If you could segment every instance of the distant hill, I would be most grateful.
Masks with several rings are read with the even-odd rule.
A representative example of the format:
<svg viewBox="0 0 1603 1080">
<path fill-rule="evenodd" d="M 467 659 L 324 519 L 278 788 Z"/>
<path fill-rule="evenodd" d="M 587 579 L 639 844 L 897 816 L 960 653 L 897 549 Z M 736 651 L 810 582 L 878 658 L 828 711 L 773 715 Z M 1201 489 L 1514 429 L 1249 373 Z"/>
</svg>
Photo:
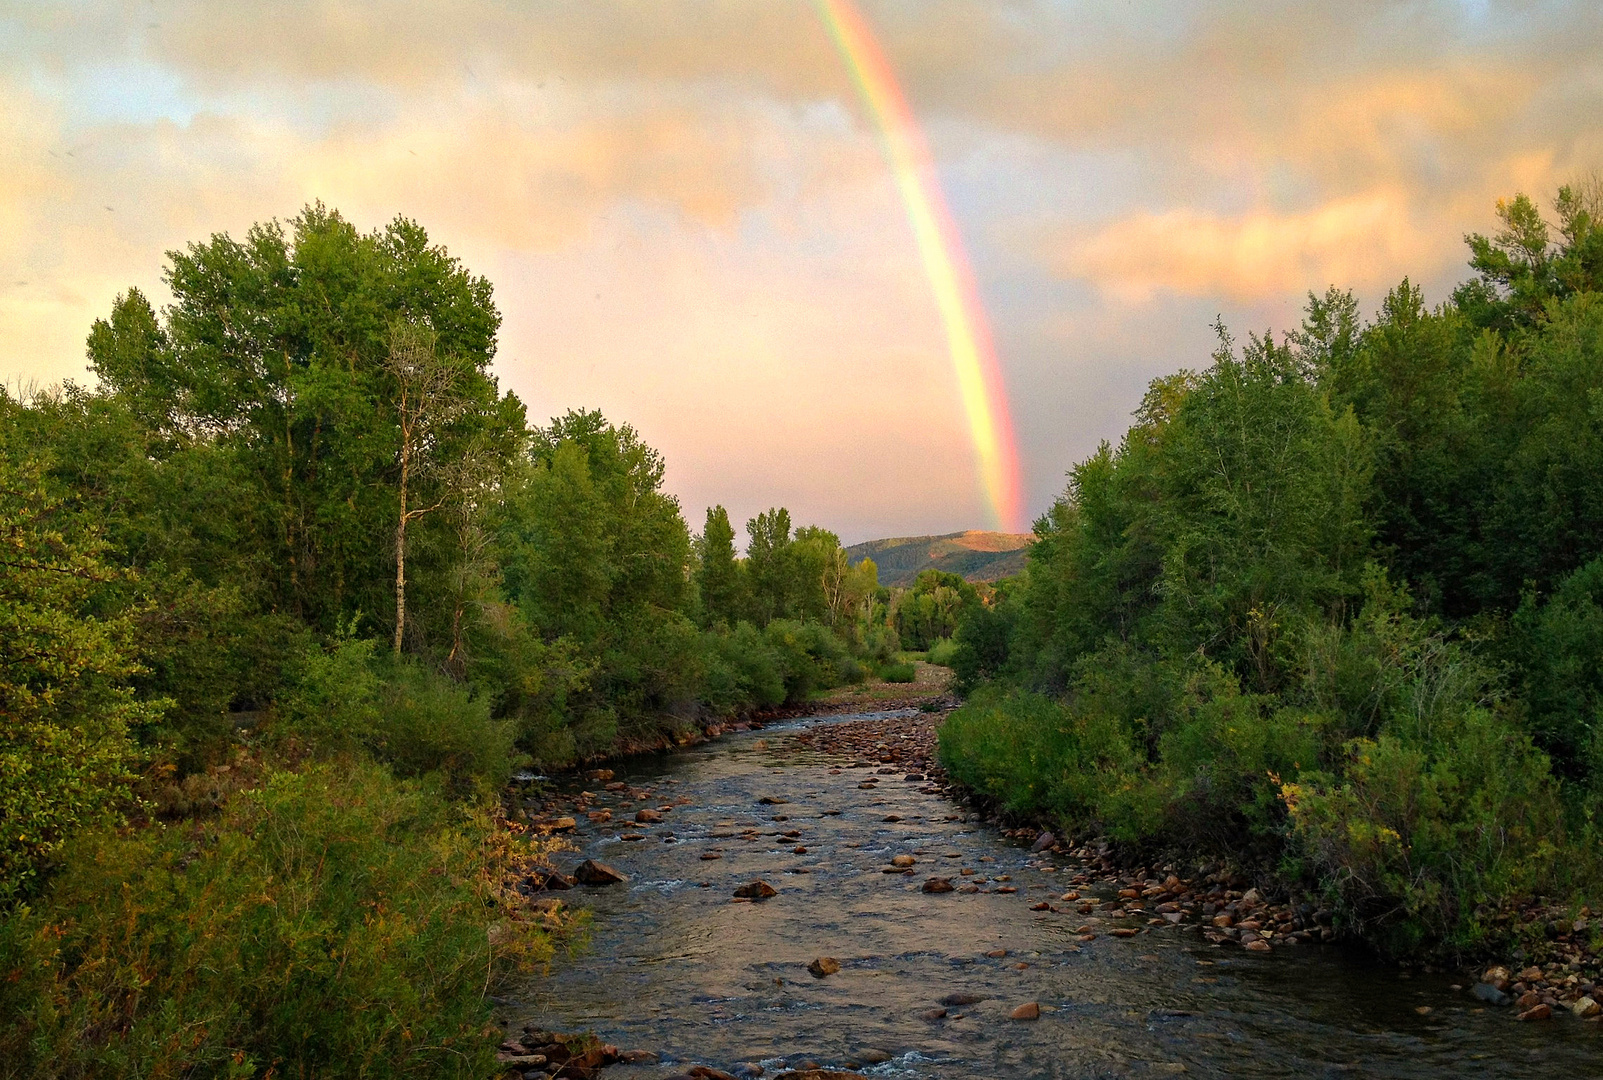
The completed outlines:
<svg viewBox="0 0 1603 1080">
<path fill-rule="evenodd" d="M 990 582 L 1019 573 L 1025 566 L 1025 551 L 1035 538 L 1032 534 L 1015 534 L 972 530 L 945 535 L 893 538 L 865 542 L 845 548 L 853 565 L 872 557 L 882 585 L 911 585 L 921 571 L 932 568 L 960 575 L 970 582 Z"/>
</svg>

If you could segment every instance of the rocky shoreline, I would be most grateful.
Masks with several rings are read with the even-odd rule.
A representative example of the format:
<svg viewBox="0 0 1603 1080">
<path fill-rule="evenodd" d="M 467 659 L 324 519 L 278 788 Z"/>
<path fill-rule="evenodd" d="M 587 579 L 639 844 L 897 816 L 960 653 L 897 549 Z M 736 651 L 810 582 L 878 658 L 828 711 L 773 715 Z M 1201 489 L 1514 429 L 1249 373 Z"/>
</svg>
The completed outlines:
<svg viewBox="0 0 1603 1080">
<path fill-rule="evenodd" d="M 1031 843 L 1034 853 L 1079 863 L 1058 903 L 1041 909 L 1093 918 L 1082 929 L 1082 939 L 1091 940 L 1099 930 L 1095 919 L 1147 919 L 1150 926 L 1190 926 L 1214 944 L 1260 952 L 1337 939 L 1332 910 L 1307 899 L 1268 900 L 1252 882 L 1226 867 L 1202 866 L 1186 877 L 1175 864 L 1135 865 L 1118 860 L 1115 846 L 1100 838 L 1078 845 L 1060 842 L 1043 822 L 1011 827 L 994 812 L 984 815 L 1018 841 Z M 1574 919 L 1563 909 L 1536 901 L 1497 913 L 1498 921 L 1541 925 L 1548 946 L 1538 963 L 1523 955 L 1485 968 L 1459 968 L 1459 989 L 1487 1007 L 1510 1007 L 1519 1021 L 1547 1020 L 1562 1012 L 1591 1023 L 1603 1019 L 1603 960 L 1585 937 L 1592 914 L 1586 907 Z M 937 761 L 936 732 L 947 712 L 933 714 L 870 720 L 818 728 L 797 736 L 805 745 L 834 754 L 869 756 L 881 763 L 918 770 L 955 801 L 978 804 L 975 794 L 949 781 Z M 1114 936 L 1133 936 L 1131 927 L 1109 928 Z"/>
</svg>

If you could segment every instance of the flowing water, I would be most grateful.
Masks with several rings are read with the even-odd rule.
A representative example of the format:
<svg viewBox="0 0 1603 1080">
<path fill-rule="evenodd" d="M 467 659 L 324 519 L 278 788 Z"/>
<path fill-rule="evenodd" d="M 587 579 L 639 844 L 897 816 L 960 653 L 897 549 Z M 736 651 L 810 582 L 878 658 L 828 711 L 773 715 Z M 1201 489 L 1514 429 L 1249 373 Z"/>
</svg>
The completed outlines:
<svg viewBox="0 0 1603 1080">
<path fill-rule="evenodd" d="M 1076 939 L 1085 917 L 1029 910 L 1064 891 L 1074 863 L 1033 856 L 940 795 L 925 794 L 898 773 L 863 791 L 866 770 L 798 746 L 790 736 L 806 725 L 862 719 L 863 715 L 800 720 L 619 767 L 618 778 L 653 791 L 649 806 L 680 802 L 659 825 L 585 824 L 570 860 L 603 860 L 629 876 L 628 884 L 564 894 L 595 913 L 588 947 L 531 986 L 510 1014 L 555 1030 L 593 1030 L 610 1043 L 658 1052 L 659 1064 L 609 1068 L 608 1077 L 664 1077 L 698 1062 L 726 1070 L 751 1062 L 772 1073 L 805 1060 L 887 1077 L 1603 1077 L 1601 1026 L 1562 1016 L 1543 1024 L 1517 1024 L 1508 1010 L 1483 1009 L 1446 976 L 1408 975 L 1353 953 L 1315 945 L 1258 954 L 1208 945 L 1195 930 L 1162 926 L 1128 938 Z M 992 891 L 1004 874 L 1017 893 L 925 894 L 919 888 L 928 875 L 958 877 L 965 866 Z M 734 888 L 760 877 L 779 893 L 762 903 L 731 903 Z M 840 959 L 840 973 L 815 980 L 806 965 L 818 955 Z M 1037 1022 L 1011 1021 L 1013 1007 L 1033 1000 L 1043 1009 Z M 918 860 L 911 876 L 881 872 L 898 853 Z M 984 999 L 934 1014 L 952 994 Z"/>
</svg>

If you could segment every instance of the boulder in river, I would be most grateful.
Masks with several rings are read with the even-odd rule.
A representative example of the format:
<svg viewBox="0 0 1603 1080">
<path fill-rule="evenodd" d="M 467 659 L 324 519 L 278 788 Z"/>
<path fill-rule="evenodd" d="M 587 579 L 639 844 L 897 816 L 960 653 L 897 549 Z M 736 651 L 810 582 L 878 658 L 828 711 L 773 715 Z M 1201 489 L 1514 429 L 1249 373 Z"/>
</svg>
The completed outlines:
<svg viewBox="0 0 1603 1080">
<path fill-rule="evenodd" d="M 573 876 L 578 882 L 587 886 L 603 886 L 627 882 L 627 877 L 617 870 L 606 864 L 592 860 L 586 860 L 577 867 Z"/>
<path fill-rule="evenodd" d="M 1032 1021 L 1040 1018 L 1040 1005 L 1034 1001 L 1017 1006 L 1010 1014 L 1011 1019 L 1017 1021 Z"/>
<path fill-rule="evenodd" d="M 650 824 L 661 823 L 663 819 L 662 815 L 660 811 L 648 808 L 644 808 L 636 812 L 634 819 L 637 823 L 644 824 Z"/>
<path fill-rule="evenodd" d="M 734 893 L 734 897 L 758 901 L 767 899 L 777 895 L 777 890 L 766 882 L 759 879 L 737 888 Z"/>
<path fill-rule="evenodd" d="M 1055 836 L 1049 831 L 1043 831 L 1032 844 L 1031 851 L 1037 853 L 1052 847 L 1056 842 Z"/>
<path fill-rule="evenodd" d="M 921 888 L 922 892 L 930 894 L 947 893 L 954 891 L 954 887 L 950 879 L 939 877 L 931 877 L 924 882 Z"/>
<path fill-rule="evenodd" d="M 1501 991 L 1497 986 L 1489 982 L 1480 982 L 1474 986 L 1472 992 L 1476 998 L 1494 1006 L 1503 1006 L 1509 1004 L 1510 1000 L 1509 996 Z"/>
<path fill-rule="evenodd" d="M 838 973 L 841 969 L 840 963 L 836 958 L 821 956 L 809 963 L 808 970 L 815 978 L 823 978 Z"/>
<path fill-rule="evenodd" d="M 774 1080 L 868 1080 L 860 1074 L 840 1070 L 820 1069 L 806 1069 L 802 1070 L 788 1071 L 777 1075 Z"/>
<path fill-rule="evenodd" d="M 536 868 L 530 874 L 527 880 L 530 889 L 535 891 L 558 890 L 567 890 L 573 887 L 575 881 L 555 869 L 545 868 Z"/>
<path fill-rule="evenodd" d="M 898 854 L 892 858 L 891 865 L 898 868 L 908 868 L 916 864 L 916 860 L 912 855 L 904 854 Z"/>
<path fill-rule="evenodd" d="M 960 992 L 948 995 L 940 999 L 940 1004 L 944 1006 L 958 1007 L 976 1004 L 987 1000 L 985 995 L 970 993 Z"/>
</svg>

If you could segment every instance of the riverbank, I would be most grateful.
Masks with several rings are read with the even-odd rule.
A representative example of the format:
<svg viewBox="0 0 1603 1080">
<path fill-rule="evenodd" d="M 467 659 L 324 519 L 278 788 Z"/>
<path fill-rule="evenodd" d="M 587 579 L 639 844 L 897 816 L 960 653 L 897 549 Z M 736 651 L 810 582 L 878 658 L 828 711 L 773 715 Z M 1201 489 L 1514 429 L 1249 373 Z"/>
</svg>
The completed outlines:
<svg viewBox="0 0 1603 1080">
<path fill-rule="evenodd" d="M 1116 851 L 1040 841 L 1034 829 L 999 831 L 959 798 L 933 754 L 942 712 L 915 709 L 786 719 L 667 755 L 613 762 L 611 777 L 593 770 L 549 797 L 574 820 L 561 866 L 594 862 L 625 880 L 586 887 L 571 875 L 541 896 L 594 912 L 592 947 L 499 1009 L 511 1056 L 554 1031 L 594 1031 L 598 1045 L 637 1049 L 611 1068 L 621 1076 L 767 1077 L 813 1063 L 860 1070 L 885 1061 L 901 1073 L 931 1076 L 1101 1074 L 1110 1052 L 1145 1070 L 1183 1066 L 1197 1076 L 1281 1076 L 1297 1060 L 1316 1073 L 1334 1062 L 1388 1076 L 1439 1076 L 1470 1067 L 1487 1076 L 1520 1076 L 1538 1059 L 1575 1069 L 1592 1052 L 1591 1025 L 1512 1026 L 1449 973 L 1400 970 L 1326 944 L 1322 925 L 1279 918 L 1284 906 L 1263 902 L 1234 879 L 1210 882 L 1179 863 L 1137 868 L 1115 865 Z"/>
<path fill-rule="evenodd" d="M 1153 921 L 1196 927 L 1207 941 L 1259 952 L 1339 939 L 1334 911 L 1316 898 L 1278 890 L 1272 880 L 1258 881 L 1211 860 L 1186 866 L 1180 856 L 1159 866 L 1122 858 L 1117 846 L 1100 837 L 1080 844 L 1066 843 L 1050 831 L 1055 823 L 1010 820 L 977 794 L 950 780 L 938 762 L 937 731 L 949 712 L 904 717 L 890 717 L 820 728 L 797 737 L 806 744 L 830 753 L 868 755 L 876 761 L 919 769 L 953 799 L 978 808 L 1016 842 L 1081 863 L 1083 868 L 1061 900 L 1079 914 L 1146 915 Z M 1603 1020 L 1603 961 L 1588 935 L 1591 910 L 1583 908 L 1578 917 L 1538 900 L 1510 907 L 1496 916 L 1499 921 L 1536 930 L 1540 944 L 1469 958 L 1473 962 L 1449 967 L 1423 962 L 1403 965 L 1432 975 L 1443 969 L 1459 976 L 1458 988 L 1476 1002 L 1510 1008 L 1519 1020 L 1538 1021 L 1565 1015 L 1588 1021 Z M 1114 898 L 1101 903 L 1079 896 L 1079 889 L 1092 885 L 1114 890 Z"/>
</svg>

